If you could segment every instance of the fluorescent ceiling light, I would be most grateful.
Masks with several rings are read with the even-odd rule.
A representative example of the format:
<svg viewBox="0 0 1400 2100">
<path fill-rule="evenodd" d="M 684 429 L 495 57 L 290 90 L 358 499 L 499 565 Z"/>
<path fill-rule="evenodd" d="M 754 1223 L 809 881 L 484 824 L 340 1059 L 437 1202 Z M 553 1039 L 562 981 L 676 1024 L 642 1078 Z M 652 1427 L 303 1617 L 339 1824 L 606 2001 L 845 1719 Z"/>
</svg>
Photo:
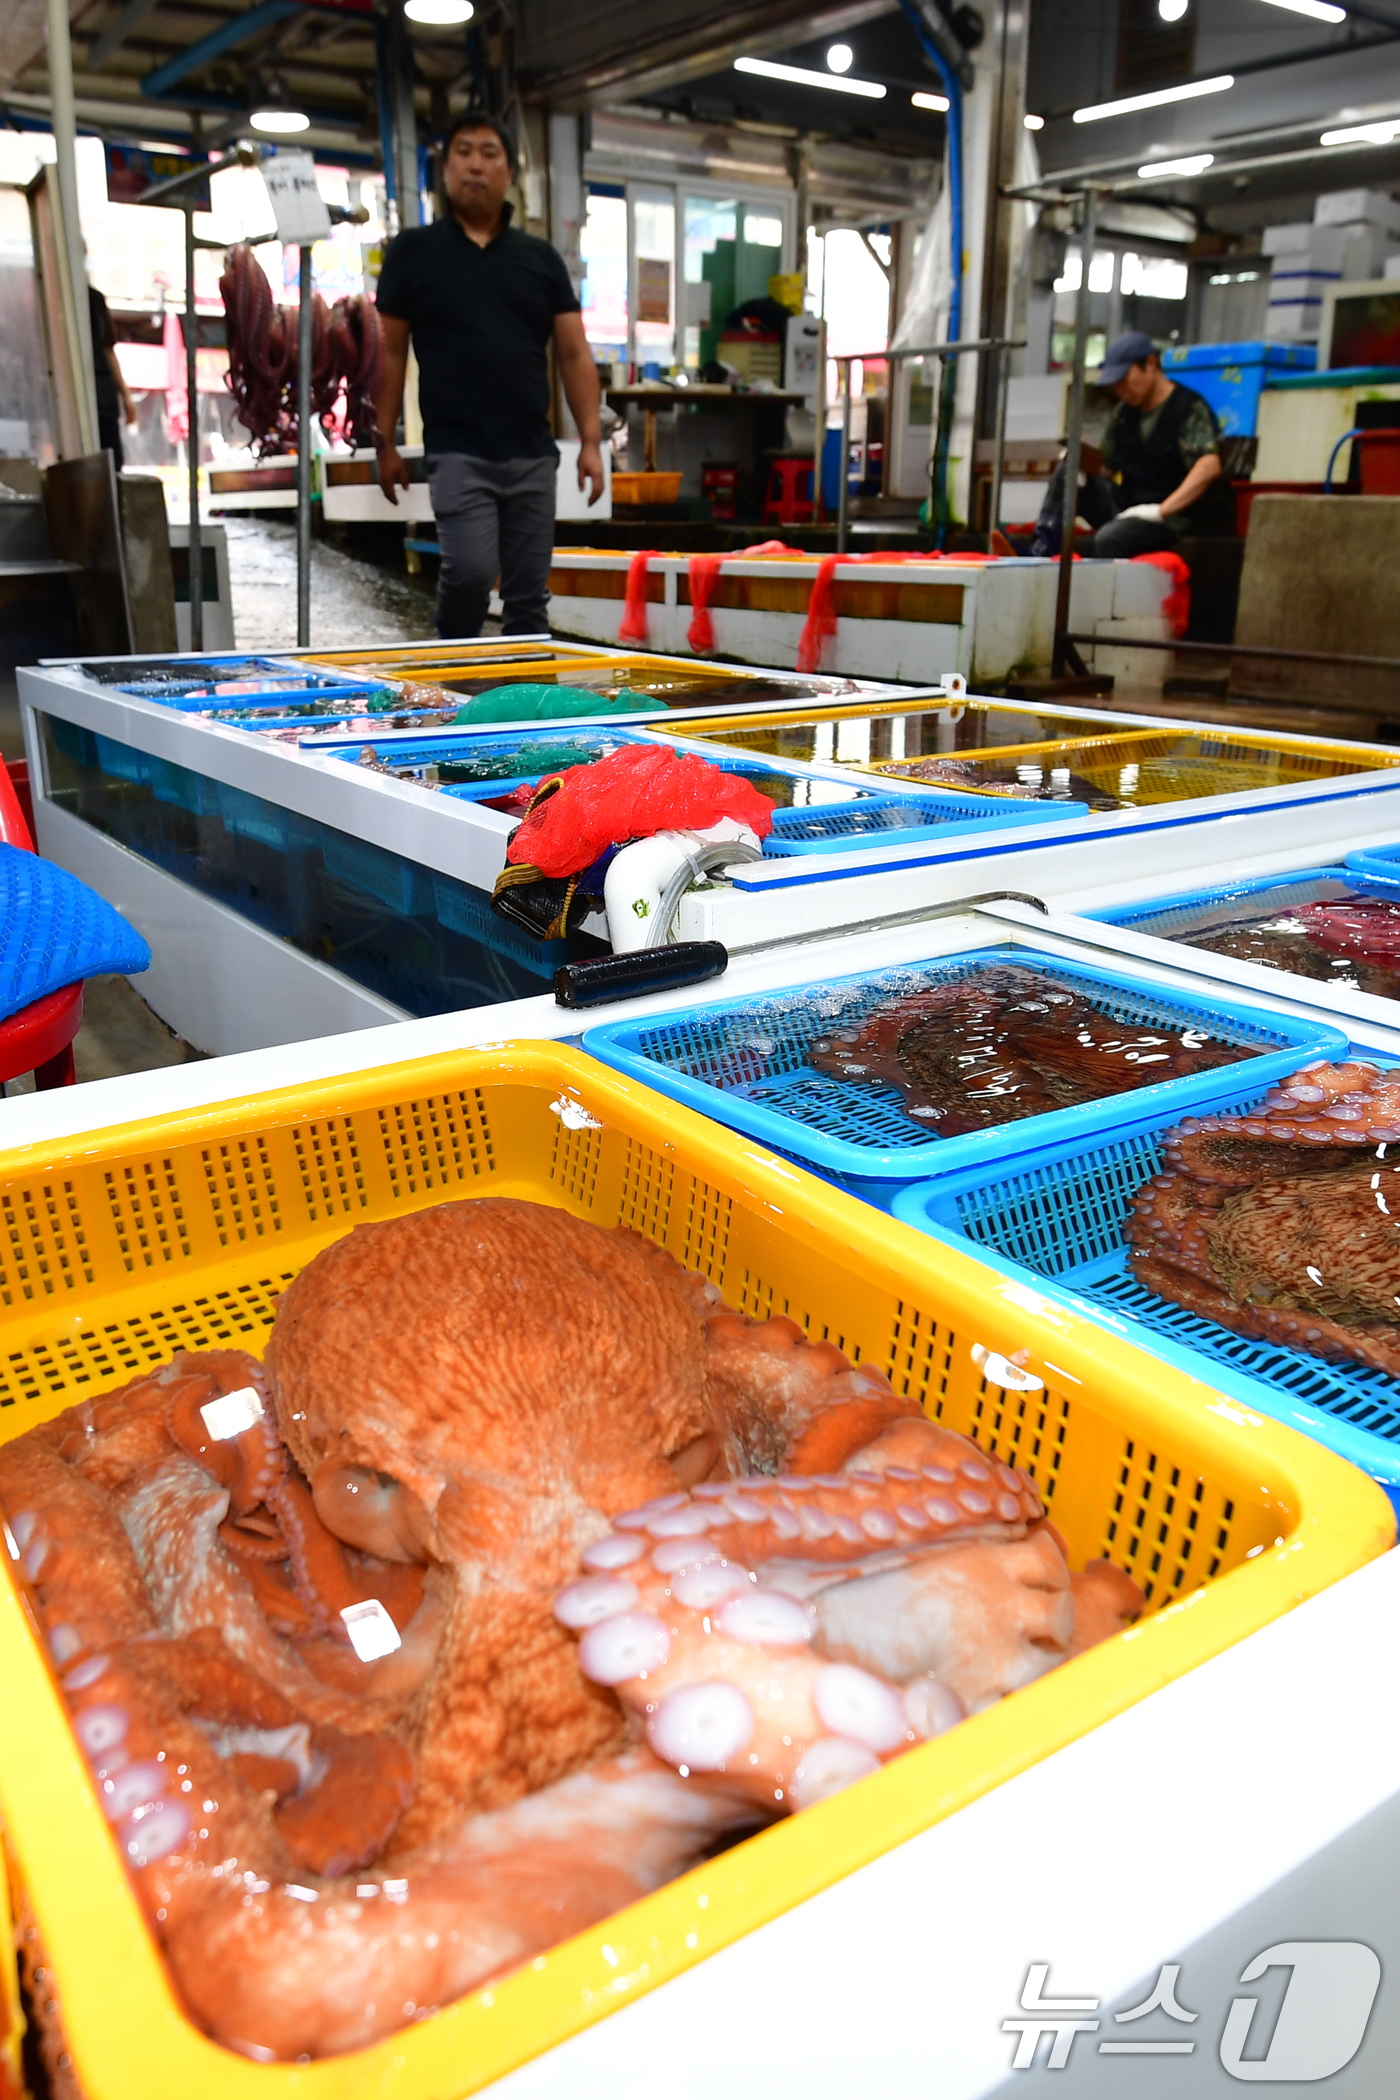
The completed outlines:
<svg viewBox="0 0 1400 2100">
<path fill-rule="evenodd" d="M 1331 4 L 1331 0 L 1266 0 L 1266 4 L 1270 4 L 1307 17 L 1332 24 L 1347 20 L 1347 10 L 1339 5 Z"/>
<path fill-rule="evenodd" d="M 937 112 L 946 112 L 950 107 L 948 98 L 931 92 L 920 92 L 911 94 L 911 106 Z"/>
<path fill-rule="evenodd" d="M 310 117 L 303 112 L 279 107 L 273 107 L 250 113 L 249 122 L 253 130 L 272 135 L 288 135 L 302 132 L 310 127 Z"/>
<path fill-rule="evenodd" d="M 1074 123 L 1088 123 L 1222 92 L 1234 87 L 1234 76 L 1227 74 L 1078 109 L 1073 114 Z"/>
<path fill-rule="evenodd" d="M 1371 123 L 1350 126 L 1325 132 L 1321 135 L 1320 144 L 1325 147 L 1364 143 L 1387 145 L 1393 143 L 1400 134 L 1400 118 L 1392 118 Z"/>
<path fill-rule="evenodd" d="M 407 18 L 421 25 L 448 27 L 462 25 L 473 18 L 475 10 L 470 0 L 404 0 L 404 13 Z"/>
<path fill-rule="evenodd" d="M 788 65 L 757 58 L 741 57 L 734 62 L 734 71 L 804 86 L 840 91 L 871 99 L 883 99 L 888 91 L 884 84 Z"/>
<path fill-rule="evenodd" d="M 1208 152 L 1144 165 L 1137 170 L 1139 178 L 1151 178 L 1177 175 L 1190 176 L 1202 173 L 1213 164 L 1214 156 Z"/>
<path fill-rule="evenodd" d="M 854 53 L 849 45 L 842 43 L 835 43 L 827 50 L 826 59 L 828 68 L 832 73 L 843 74 L 849 72 L 854 60 Z"/>
<path fill-rule="evenodd" d="M 1043 116 L 1028 112 L 1023 119 L 1024 128 L 1030 131 L 1038 131 L 1044 128 L 1045 120 Z"/>
<path fill-rule="evenodd" d="M 1187 12 L 1189 0 L 1158 0 L 1158 13 L 1161 20 L 1168 23 L 1173 23 L 1182 19 Z"/>
</svg>

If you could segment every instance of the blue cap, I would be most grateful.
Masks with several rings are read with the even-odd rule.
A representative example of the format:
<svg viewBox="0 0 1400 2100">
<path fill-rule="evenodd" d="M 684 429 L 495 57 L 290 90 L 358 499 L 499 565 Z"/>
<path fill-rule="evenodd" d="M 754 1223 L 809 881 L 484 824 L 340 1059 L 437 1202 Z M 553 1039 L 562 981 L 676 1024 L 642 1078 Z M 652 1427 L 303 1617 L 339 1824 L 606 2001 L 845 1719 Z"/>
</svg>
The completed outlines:
<svg viewBox="0 0 1400 2100">
<path fill-rule="evenodd" d="M 1108 347 L 1102 366 L 1094 377 L 1093 384 L 1110 386 L 1122 380 L 1130 368 L 1158 354 L 1156 343 L 1145 333 L 1134 331 L 1123 334 Z"/>
</svg>

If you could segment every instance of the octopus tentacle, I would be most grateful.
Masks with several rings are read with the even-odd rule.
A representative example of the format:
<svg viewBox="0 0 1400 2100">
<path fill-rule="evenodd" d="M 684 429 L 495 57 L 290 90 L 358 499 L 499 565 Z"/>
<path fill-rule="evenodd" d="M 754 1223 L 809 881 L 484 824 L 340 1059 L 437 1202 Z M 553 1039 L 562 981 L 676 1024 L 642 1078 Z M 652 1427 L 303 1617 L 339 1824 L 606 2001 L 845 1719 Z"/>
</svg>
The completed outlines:
<svg viewBox="0 0 1400 2100">
<path fill-rule="evenodd" d="M 1085 1578 L 1085 1626 L 1076 1624 L 1076 1594 L 1061 1543 L 1027 1477 L 988 1459 L 966 1438 L 921 1419 L 896 1423 L 836 1476 L 752 1478 L 669 1496 L 621 1516 L 581 1557 L 587 1573 L 554 1601 L 559 1622 L 580 1634 L 580 1667 L 646 1720 L 651 1748 L 685 1772 L 719 1772 L 766 1803 L 805 1806 L 966 1713 L 989 1705 L 1120 1626 L 1144 1607 L 1138 1587 L 1117 1569 Z"/>
<path fill-rule="evenodd" d="M 843 1352 L 827 1341 L 812 1343 L 795 1322 L 781 1315 L 760 1323 L 724 1308 L 711 1311 L 705 1325 L 705 1390 L 723 1458 L 714 1471 L 734 1477 L 787 1469 L 798 1472 L 835 1470 L 891 1421 L 918 1414 L 918 1402 L 894 1394 L 885 1375 L 872 1366 L 853 1366 Z"/>
</svg>

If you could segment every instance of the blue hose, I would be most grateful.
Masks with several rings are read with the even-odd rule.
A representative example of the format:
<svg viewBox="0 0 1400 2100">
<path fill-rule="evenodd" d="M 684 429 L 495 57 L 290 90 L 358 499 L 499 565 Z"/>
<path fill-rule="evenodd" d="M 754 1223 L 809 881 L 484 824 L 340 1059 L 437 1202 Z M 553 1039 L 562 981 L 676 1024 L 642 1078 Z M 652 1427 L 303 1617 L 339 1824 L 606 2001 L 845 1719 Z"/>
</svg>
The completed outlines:
<svg viewBox="0 0 1400 2100">
<path fill-rule="evenodd" d="M 962 84 L 928 33 L 912 0 L 899 0 L 924 51 L 938 73 L 948 98 L 948 176 L 950 203 L 951 283 L 948 338 L 952 343 L 961 340 L 963 240 Z M 938 546 L 942 545 L 949 521 L 948 460 L 952 400 L 956 384 L 956 357 L 945 360 L 933 473 Z M 945 397 L 948 402 L 948 415 L 942 413 Z"/>
<path fill-rule="evenodd" d="M 1344 433 L 1337 441 L 1330 455 L 1324 482 L 1324 494 L 1330 494 L 1333 470 L 1339 453 L 1345 444 L 1368 433 L 1358 426 Z"/>
</svg>

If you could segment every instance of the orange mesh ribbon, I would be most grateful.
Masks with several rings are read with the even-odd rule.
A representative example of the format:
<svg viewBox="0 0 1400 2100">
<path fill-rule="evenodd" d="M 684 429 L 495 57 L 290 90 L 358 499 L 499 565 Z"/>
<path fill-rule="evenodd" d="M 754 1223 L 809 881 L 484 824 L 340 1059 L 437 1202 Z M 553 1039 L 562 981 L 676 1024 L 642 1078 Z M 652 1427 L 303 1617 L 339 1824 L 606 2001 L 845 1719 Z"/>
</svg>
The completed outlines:
<svg viewBox="0 0 1400 2100">
<path fill-rule="evenodd" d="M 692 609 L 692 618 L 687 631 L 687 641 L 695 654 L 710 654 L 715 647 L 711 605 L 721 569 L 726 561 L 791 554 L 798 551 L 777 540 L 771 540 L 730 555 L 698 554 L 690 557 L 688 567 Z"/>
<path fill-rule="evenodd" d="M 647 641 L 647 608 L 648 566 L 651 559 L 658 558 L 658 550 L 642 550 L 633 555 L 628 567 L 624 610 L 619 629 L 619 640 L 643 643 Z"/>
</svg>

